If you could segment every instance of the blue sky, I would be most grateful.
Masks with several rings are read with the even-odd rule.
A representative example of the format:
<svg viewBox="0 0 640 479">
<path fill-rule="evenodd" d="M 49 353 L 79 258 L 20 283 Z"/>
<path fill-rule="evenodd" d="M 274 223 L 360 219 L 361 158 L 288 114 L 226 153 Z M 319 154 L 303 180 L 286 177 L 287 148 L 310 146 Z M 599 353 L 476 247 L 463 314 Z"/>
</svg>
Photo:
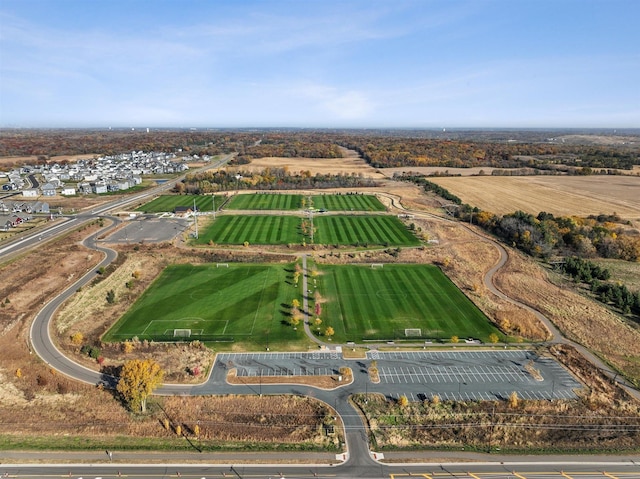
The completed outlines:
<svg viewBox="0 0 640 479">
<path fill-rule="evenodd" d="M 0 127 L 251 127 L 572 127 L 640 127 L 640 0 L 392 0 L 340 1 L 326 0 L 222 1 L 172 0 L 1 0 L 0 5 Z"/>
</svg>

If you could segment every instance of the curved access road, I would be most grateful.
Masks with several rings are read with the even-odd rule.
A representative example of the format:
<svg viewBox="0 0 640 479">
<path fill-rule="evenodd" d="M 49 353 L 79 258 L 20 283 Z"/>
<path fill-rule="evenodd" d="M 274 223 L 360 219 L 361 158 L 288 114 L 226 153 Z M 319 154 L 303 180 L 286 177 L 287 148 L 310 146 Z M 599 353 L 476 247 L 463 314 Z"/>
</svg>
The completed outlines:
<svg viewBox="0 0 640 479">
<path fill-rule="evenodd" d="M 343 422 L 348 453 L 334 462 L 344 461 L 342 465 L 333 467 L 332 471 L 341 473 L 338 477 L 381 477 L 392 471 L 394 466 L 384 466 L 377 461 L 369 450 L 366 429 L 362 419 L 349 402 L 350 395 L 365 389 L 365 385 L 358 381 L 334 391 L 326 391 L 306 386 L 286 385 L 261 385 L 261 392 L 268 394 L 294 394 L 314 397 L 334 407 Z M 118 256 L 115 251 L 97 244 L 97 238 L 117 225 L 118 220 L 113 218 L 114 224 L 87 238 L 83 243 L 88 247 L 104 253 L 104 258 L 95 269 L 89 271 L 65 291 L 56 297 L 39 311 L 32 324 L 30 335 L 31 343 L 34 350 L 49 366 L 74 379 L 91 384 L 103 384 L 109 387 L 115 387 L 117 379 L 89 369 L 70 360 L 56 347 L 49 332 L 51 318 L 64 301 L 74 294 L 79 288 L 87 284 L 96 277 L 98 269 L 111 263 Z M 162 395 L 237 394 L 256 394 L 255 386 L 235 386 L 219 380 L 214 381 L 210 380 L 203 385 L 164 385 L 155 392 Z M 500 244 L 470 229 L 478 236 L 493 243 L 500 253 L 500 259 L 486 275 L 485 283 L 495 294 L 522 307 L 529 307 L 509 298 L 498 290 L 493 283 L 492 278 L 496 271 L 505 264 L 508 258 L 507 251 Z M 398 199 L 392 199 L 392 205 L 415 216 L 426 216 L 446 221 L 446 218 L 422 212 L 403 209 Z M 544 320 L 556 340 L 571 343 L 562 339 L 559 333 L 546 318 L 536 311 L 531 310 Z M 314 341 L 328 346 L 332 343 L 324 343 L 313 335 L 306 320 L 305 330 Z M 596 358 L 590 355 L 599 367 L 607 370 L 604 364 Z M 307 275 L 303 274 L 305 288 L 307 292 L 306 279 Z M 303 262 L 306 271 L 306 257 L 303 256 Z M 308 306 L 305 302 L 304 310 L 308 313 Z M 582 350 L 581 346 L 570 343 Z"/>
</svg>

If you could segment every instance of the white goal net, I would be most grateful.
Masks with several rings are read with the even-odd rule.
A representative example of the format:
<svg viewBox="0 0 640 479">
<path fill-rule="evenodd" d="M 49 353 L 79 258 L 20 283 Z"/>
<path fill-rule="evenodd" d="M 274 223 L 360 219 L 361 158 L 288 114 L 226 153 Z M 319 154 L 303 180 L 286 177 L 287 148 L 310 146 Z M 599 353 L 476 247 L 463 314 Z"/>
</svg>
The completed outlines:
<svg viewBox="0 0 640 479">
<path fill-rule="evenodd" d="M 405 329 L 405 336 L 408 337 L 418 337 L 422 336 L 421 329 L 419 328 L 409 328 Z"/>
<path fill-rule="evenodd" d="M 371 266 L 372 269 L 383 268 L 384 265 L 381 263 L 372 263 Z"/>
<path fill-rule="evenodd" d="M 227 263 L 216 263 L 216 266 L 217 268 L 224 267 L 228 268 L 229 266 L 229 264 Z"/>
<path fill-rule="evenodd" d="M 191 329 L 174 329 L 173 332 L 173 336 L 176 337 L 187 337 L 187 338 L 191 336 Z"/>
</svg>

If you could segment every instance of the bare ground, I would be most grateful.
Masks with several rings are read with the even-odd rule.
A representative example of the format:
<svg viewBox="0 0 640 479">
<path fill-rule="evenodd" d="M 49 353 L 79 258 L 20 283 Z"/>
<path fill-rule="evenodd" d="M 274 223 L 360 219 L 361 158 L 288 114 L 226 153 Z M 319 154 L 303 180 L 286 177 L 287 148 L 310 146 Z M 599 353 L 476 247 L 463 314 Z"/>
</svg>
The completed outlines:
<svg viewBox="0 0 640 479">
<path fill-rule="evenodd" d="M 31 318 L 46 300 L 99 261 L 98 254 L 84 249 L 78 242 L 91 231 L 87 229 L 48 246 L 46 255 L 34 253 L 0 268 L 3 279 L 0 297 L 0 348 L 3 352 L 0 362 L 0 420 L 14 435 L 75 435 L 79 433 L 91 437 L 107 436 L 168 437 L 176 434 L 159 427 L 159 417 L 133 420 L 111 393 L 74 382 L 51 371 L 40 361 L 29 354 L 27 339 Z M 317 261 L 338 262 L 371 261 L 433 262 L 440 265 L 460 288 L 491 317 L 508 319 L 513 333 L 534 338 L 543 331 L 530 314 L 495 297 L 483 287 L 482 276 L 497 260 L 496 250 L 457 224 L 434 219 L 415 218 L 415 222 L 430 238 L 439 240 L 439 244 L 420 248 L 403 248 L 397 259 L 384 252 L 354 252 L 314 251 Z M 513 254 L 512 259 L 498 278 L 498 285 L 506 293 L 537 306 L 570 334 L 610 357 L 616 366 L 636 374 L 639 356 L 637 332 L 632 331 L 605 308 L 568 290 L 560 288 L 547 281 L 544 271 L 530 260 Z M 54 328 L 61 346 L 73 351 L 79 348 L 70 341 L 71 334 L 81 331 L 87 341 L 99 342 L 99 337 L 166 264 L 177 261 L 194 262 L 212 260 L 213 254 L 204 248 L 178 248 L 168 245 L 145 245 L 121 250 L 121 268 L 102 282 L 77 294 L 60 315 Z M 169 370 L 169 379 L 199 381 L 188 376 L 184 369 L 195 362 L 210 360 L 210 353 L 195 346 L 154 345 L 139 343 L 131 353 L 124 353 L 121 346 L 104 347 L 105 366 L 114 366 L 128 357 L 143 355 L 161 359 Z M 426 211 L 437 211 L 437 202 L 414 186 L 391 182 L 387 191 L 401 197 L 405 206 Z M 204 404 L 216 404 L 212 398 L 164 398 L 162 408 L 174 407 L 177 415 L 171 421 L 188 426 L 193 419 L 191 411 L 202 410 Z M 216 252 L 224 258 L 260 256 L 264 260 L 273 257 L 257 251 Z M 109 287 L 115 289 L 118 303 L 112 307 L 99 300 Z M 597 399 L 598 403 L 619 401 L 604 388 Z M 280 410 L 283 416 L 295 419 L 297 404 L 291 403 L 292 409 Z M 594 389 L 605 381 L 590 376 L 584 379 Z M 141 272 L 131 288 L 126 288 L 125 282 L 136 271 Z M 244 409 L 244 401 L 253 398 L 232 398 L 237 410 Z M 236 437 L 248 428 L 235 432 L 231 426 L 225 437 Z M 97 369 L 95 361 L 83 357 L 84 364 Z M 92 315 L 104 319 L 98 324 L 88 318 Z M 254 416 L 246 421 L 260 423 L 261 417 Z M 566 362 L 573 361 L 566 355 L 558 355 Z M 275 260 L 284 260 L 287 256 L 275 255 Z M 229 415 L 229 422 L 235 424 L 237 419 Z M 262 442 L 276 439 L 260 438 Z"/>
</svg>

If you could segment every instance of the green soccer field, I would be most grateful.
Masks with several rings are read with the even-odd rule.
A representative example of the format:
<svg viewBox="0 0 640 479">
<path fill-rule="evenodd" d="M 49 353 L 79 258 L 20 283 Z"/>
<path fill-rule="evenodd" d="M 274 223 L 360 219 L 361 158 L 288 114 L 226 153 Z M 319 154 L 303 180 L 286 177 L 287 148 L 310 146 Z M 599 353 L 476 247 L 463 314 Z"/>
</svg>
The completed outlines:
<svg viewBox="0 0 640 479">
<path fill-rule="evenodd" d="M 229 244 L 238 245 L 243 243 L 268 245 L 311 243 L 309 219 L 292 216 L 248 215 L 222 215 L 201 231 L 196 243 L 201 244 Z M 334 216 L 315 216 L 313 243 L 363 246 L 367 245 L 402 246 L 420 245 L 419 241 L 403 223 L 393 216 L 356 216 L 336 215 Z M 302 227 L 303 221 L 306 225 L 304 233 Z"/>
<path fill-rule="evenodd" d="M 301 334 L 285 323 L 288 310 L 281 305 L 290 303 L 294 297 L 299 297 L 299 290 L 290 285 L 294 265 L 256 265 L 231 263 L 227 268 L 214 265 L 173 265 L 166 268 L 159 277 L 127 312 L 104 336 L 103 341 L 121 341 L 135 337 L 159 341 L 191 340 L 214 341 L 245 341 L 259 343 L 270 337 L 274 346 L 280 341 L 294 341 L 300 339 Z M 182 336 L 183 332 L 174 330 L 190 330 L 190 337 Z"/>
<path fill-rule="evenodd" d="M 329 211 L 385 211 L 384 205 L 373 195 L 346 194 L 342 195 L 331 194 L 310 196 L 297 194 L 257 193 L 253 194 L 240 194 L 233 196 L 224 209 L 233 210 L 293 210 L 313 208 Z"/>
<path fill-rule="evenodd" d="M 329 211 L 385 211 L 384 205 L 378 200 L 376 196 L 372 195 L 349 194 L 341 195 L 327 194 L 329 195 L 317 195 L 312 197 L 312 204 L 315 209 L 323 209 Z"/>
<path fill-rule="evenodd" d="M 220 195 L 215 195 L 215 197 L 211 195 L 162 195 L 147 203 L 137 208 L 136 211 L 148 213 L 173 212 L 177 206 L 193 208 L 194 200 L 198 211 L 212 211 L 214 207 L 218 210 L 227 197 Z"/>
<path fill-rule="evenodd" d="M 406 339 L 448 339 L 454 335 L 460 338 L 472 337 L 487 341 L 491 333 L 498 332 L 479 309 L 436 267 L 431 265 L 394 265 L 386 264 L 381 268 L 373 268 L 369 265 L 321 265 L 318 275 L 314 278 L 318 289 L 326 301 L 321 303 L 322 330 L 330 325 L 335 331 L 334 342 L 373 340 L 384 341 Z"/>
<path fill-rule="evenodd" d="M 292 210 L 301 209 L 303 206 L 302 202 L 303 196 L 295 194 L 283 194 L 261 193 L 255 194 L 240 194 L 233 196 L 226 207 L 226 209 L 233 210 Z"/>
<path fill-rule="evenodd" d="M 393 216 L 354 216 L 336 215 L 332 216 L 314 216 L 314 225 L 315 229 L 314 244 L 363 245 L 379 245 L 406 246 L 419 245 L 420 241 L 408 229 L 400 220 Z"/>
<path fill-rule="evenodd" d="M 239 245 L 244 243 L 273 245 L 295 243 L 300 243 L 304 240 L 301 230 L 301 218 L 293 216 L 247 215 L 221 215 L 201 232 L 196 242 L 200 244 L 206 244 L 210 243 Z"/>
</svg>

